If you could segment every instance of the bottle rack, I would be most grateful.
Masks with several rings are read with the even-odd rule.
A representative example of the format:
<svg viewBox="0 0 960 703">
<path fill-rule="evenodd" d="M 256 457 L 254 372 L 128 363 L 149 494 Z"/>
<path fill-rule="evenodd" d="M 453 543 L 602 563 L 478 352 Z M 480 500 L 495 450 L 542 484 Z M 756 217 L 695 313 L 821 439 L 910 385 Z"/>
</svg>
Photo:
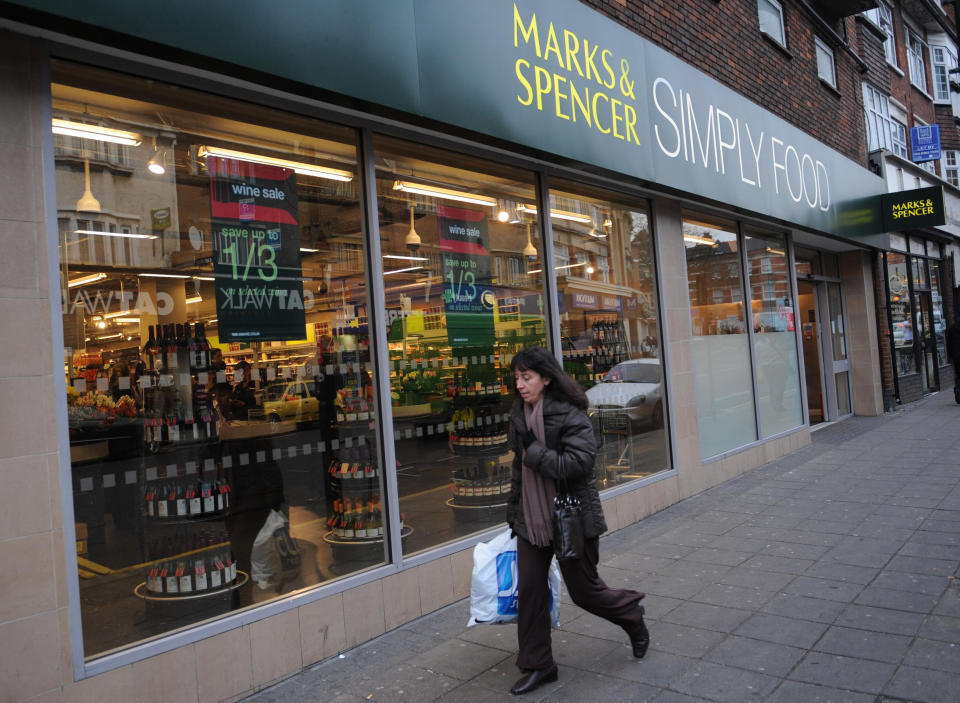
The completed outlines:
<svg viewBox="0 0 960 703">
<path fill-rule="evenodd" d="M 451 490 L 453 495 L 445 502 L 454 512 L 455 519 L 462 521 L 488 521 L 497 514 L 501 514 L 506 505 L 511 489 L 511 468 L 514 452 L 501 452 L 492 455 L 474 458 L 470 460 L 464 459 L 461 466 L 453 472 Z"/>
<path fill-rule="evenodd" d="M 327 470 L 329 488 L 327 530 L 322 539 L 330 546 L 337 560 L 351 561 L 372 558 L 380 558 L 384 539 L 384 513 L 381 496 L 381 471 L 375 455 L 368 445 L 338 449 Z M 408 526 L 402 526 L 404 538 L 414 531 Z"/>
<path fill-rule="evenodd" d="M 142 590 L 143 596 L 166 601 L 176 599 L 205 596 L 233 588 L 240 576 L 226 532 L 221 530 L 192 535 L 190 540 L 185 539 L 180 534 L 177 539 L 165 538 L 152 541 L 148 553 L 152 557 L 144 572 L 145 580 L 138 588 Z"/>
<path fill-rule="evenodd" d="M 200 519 L 225 517 L 230 507 L 230 497 L 232 490 L 229 482 L 222 478 L 205 478 L 201 476 L 178 476 L 169 480 L 159 480 L 148 482 L 144 491 L 144 513 L 149 520 L 164 523 L 179 521 L 195 522 Z"/>
<path fill-rule="evenodd" d="M 191 333 L 189 322 L 150 327 L 148 340 L 144 347 L 146 369 L 139 382 L 143 398 L 143 409 L 145 432 L 148 446 L 154 450 L 162 444 L 178 444 L 215 441 L 219 435 L 211 396 L 207 389 L 213 382 L 224 380 L 218 377 L 224 373 L 210 367 L 210 347 L 206 339 L 204 326 L 198 322 Z"/>
<path fill-rule="evenodd" d="M 604 375 L 617 364 L 629 358 L 627 341 L 622 322 L 616 314 L 600 313 L 584 313 L 584 337 L 588 346 L 584 349 L 569 349 L 564 351 L 565 367 L 578 382 L 588 387 L 601 381 Z"/>
<path fill-rule="evenodd" d="M 232 483 L 224 472 L 228 462 L 211 457 L 187 460 L 186 456 L 196 456 L 197 448 L 183 447 L 179 453 L 171 453 L 169 465 L 140 467 L 140 499 L 141 533 L 145 558 L 144 581 L 134 588 L 134 595 L 151 604 L 159 617 L 173 616 L 177 611 L 169 609 L 177 602 L 187 603 L 218 594 L 225 594 L 243 585 L 249 576 L 238 571 L 224 523 L 231 510 Z"/>
</svg>

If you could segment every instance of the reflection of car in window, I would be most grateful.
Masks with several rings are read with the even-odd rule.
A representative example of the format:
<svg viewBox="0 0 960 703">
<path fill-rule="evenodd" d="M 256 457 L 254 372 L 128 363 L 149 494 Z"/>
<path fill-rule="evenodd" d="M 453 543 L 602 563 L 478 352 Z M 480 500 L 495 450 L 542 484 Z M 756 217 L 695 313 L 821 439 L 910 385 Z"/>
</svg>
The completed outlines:
<svg viewBox="0 0 960 703">
<path fill-rule="evenodd" d="M 263 408 L 265 417 L 269 420 L 275 422 L 286 420 L 305 421 L 318 419 L 319 402 L 316 396 L 314 380 L 296 380 L 272 384 L 266 387 L 264 394 L 264 403 Z"/>
<path fill-rule="evenodd" d="M 592 414 L 600 416 L 600 420 L 606 428 L 619 424 L 631 430 L 643 425 L 655 428 L 663 426 L 662 373 L 659 359 L 644 358 L 622 362 L 613 367 L 596 385 L 586 391 Z"/>
</svg>

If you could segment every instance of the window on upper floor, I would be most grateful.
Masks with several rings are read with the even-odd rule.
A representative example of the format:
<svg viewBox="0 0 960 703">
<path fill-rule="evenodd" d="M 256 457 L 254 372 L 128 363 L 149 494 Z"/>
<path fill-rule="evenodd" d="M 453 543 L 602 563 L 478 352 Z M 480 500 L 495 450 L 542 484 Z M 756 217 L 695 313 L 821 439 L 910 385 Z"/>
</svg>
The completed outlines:
<svg viewBox="0 0 960 703">
<path fill-rule="evenodd" d="M 895 37 L 893 22 L 893 15 L 891 7 L 883 2 L 878 2 L 878 7 L 865 11 L 863 14 L 869 19 L 886 32 L 887 35 L 884 41 L 884 49 L 886 60 L 890 63 L 896 66 L 897 64 Z"/>
<path fill-rule="evenodd" d="M 781 4 L 775 0 L 758 0 L 759 27 L 762 32 L 766 34 L 784 47 L 786 46 L 786 38 L 783 9 Z"/>
<path fill-rule="evenodd" d="M 868 151 L 874 151 L 881 148 L 892 149 L 893 144 L 892 135 L 894 121 L 890 118 L 889 97 L 868 84 L 863 83 L 863 91 L 868 143 Z"/>
<path fill-rule="evenodd" d="M 951 71 L 957 69 L 958 63 L 956 53 L 946 46 L 930 45 L 933 75 L 934 99 L 940 101 L 948 101 L 952 100 L 950 85 Z"/>
<path fill-rule="evenodd" d="M 907 145 L 906 130 L 906 126 L 896 120 L 891 120 L 891 149 L 895 155 L 907 160 L 909 159 L 909 155 Z"/>
<path fill-rule="evenodd" d="M 953 187 L 960 187 L 960 151 L 954 150 L 945 150 L 943 153 L 943 161 L 945 174 L 945 178 Z"/>
<path fill-rule="evenodd" d="M 817 60 L 817 68 L 819 78 L 833 87 L 837 88 L 837 83 L 834 54 L 832 49 L 826 45 L 823 41 L 815 37 L 815 48 Z"/>
<path fill-rule="evenodd" d="M 921 37 L 909 28 L 906 30 L 907 44 L 907 49 L 910 83 L 926 93 L 927 88 L 926 79 L 926 71 L 924 53 L 925 43 Z"/>
</svg>

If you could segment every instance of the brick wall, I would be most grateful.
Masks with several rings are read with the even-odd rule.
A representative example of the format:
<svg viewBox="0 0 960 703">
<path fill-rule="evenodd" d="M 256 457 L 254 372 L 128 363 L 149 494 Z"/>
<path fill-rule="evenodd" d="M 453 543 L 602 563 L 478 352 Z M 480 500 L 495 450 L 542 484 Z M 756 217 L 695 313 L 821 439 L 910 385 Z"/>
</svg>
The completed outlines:
<svg viewBox="0 0 960 703">
<path fill-rule="evenodd" d="M 783 0 L 787 40 L 785 50 L 760 33 L 756 0 L 725 0 L 721 2 L 679 2 L 668 0 L 580 0 L 631 30 L 653 42 L 814 137 L 859 163 L 866 163 L 866 138 L 862 107 L 861 78 L 859 65 L 844 48 L 834 47 L 838 89 L 834 90 L 818 79 L 814 37 L 810 17 L 800 4 L 791 0 Z M 829 38 L 822 34 L 820 38 L 829 44 Z"/>
<path fill-rule="evenodd" d="M 871 22 L 858 15 L 847 25 L 852 29 L 851 34 L 853 38 L 852 45 L 857 54 L 865 63 L 867 67 L 866 73 L 862 76 L 863 80 L 881 89 L 885 89 L 890 83 L 892 72 L 886 58 L 884 47 L 884 34 Z"/>
</svg>

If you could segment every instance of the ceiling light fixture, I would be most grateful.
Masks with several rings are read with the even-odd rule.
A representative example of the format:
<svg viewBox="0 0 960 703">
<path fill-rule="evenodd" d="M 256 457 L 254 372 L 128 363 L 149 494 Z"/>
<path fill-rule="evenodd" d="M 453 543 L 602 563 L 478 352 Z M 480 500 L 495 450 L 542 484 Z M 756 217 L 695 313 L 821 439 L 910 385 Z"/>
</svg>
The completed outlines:
<svg viewBox="0 0 960 703">
<path fill-rule="evenodd" d="M 410 228 L 405 238 L 405 246 L 414 254 L 418 251 L 422 241 L 421 238 L 415 229 L 414 220 L 415 207 L 411 203 L 410 210 Z"/>
<path fill-rule="evenodd" d="M 119 317 L 114 319 L 114 322 L 121 324 L 140 324 L 140 317 Z"/>
<path fill-rule="evenodd" d="M 590 224 L 593 219 L 589 216 L 578 213 L 561 210 L 551 209 L 550 213 L 553 218 L 575 222 L 583 224 Z M 535 215 L 538 213 L 536 206 L 525 204 L 521 204 L 518 208 L 519 211 Z"/>
<path fill-rule="evenodd" d="M 52 133 L 57 134 L 131 146 L 139 146 L 142 140 L 141 135 L 137 133 L 66 120 L 57 118 L 52 118 Z"/>
<path fill-rule="evenodd" d="M 198 150 L 198 158 L 204 158 L 211 156 L 244 161 L 266 165 L 271 165 L 294 170 L 298 174 L 337 181 L 348 182 L 353 180 L 354 175 L 349 171 L 277 158 L 263 155 L 244 152 L 213 146 L 202 145 Z"/>
<path fill-rule="evenodd" d="M 203 298 L 198 294 L 197 295 L 185 298 L 185 304 L 196 304 L 202 302 Z"/>
<path fill-rule="evenodd" d="M 532 261 L 536 259 L 538 253 L 537 250 L 533 244 L 531 238 L 531 225 L 529 222 L 526 227 L 527 239 L 526 245 L 523 251 L 523 255 Z"/>
<path fill-rule="evenodd" d="M 146 165 L 148 170 L 155 175 L 164 175 L 166 171 L 165 161 L 166 159 L 166 150 L 162 148 L 158 150 L 155 145 L 155 152 Z"/>
<path fill-rule="evenodd" d="M 84 285 L 102 280 L 107 278 L 107 274 L 100 272 L 79 277 L 68 282 L 68 288 Z"/>
<path fill-rule="evenodd" d="M 495 207 L 497 203 L 496 199 L 492 197 L 450 189 L 400 180 L 396 180 L 394 184 L 393 189 L 398 191 L 421 195 L 434 198 L 450 200 L 491 207 Z"/>
<path fill-rule="evenodd" d="M 186 279 L 191 276 L 180 274 L 150 273 L 142 272 L 137 274 L 138 276 L 143 277 L 163 278 Z"/>
<path fill-rule="evenodd" d="M 98 336 L 96 340 L 105 340 L 123 337 L 123 334 L 118 332 L 113 334 Z"/>
<path fill-rule="evenodd" d="M 83 193 L 76 203 L 76 210 L 79 212 L 101 212 L 101 204 L 92 193 L 90 185 L 90 168 L 89 159 L 84 159 L 84 183 L 85 189 Z"/>
<path fill-rule="evenodd" d="M 301 247 L 300 246 L 299 251 L 303 253 L 318 253 L 320 250 L 317 248 L 313 248 Z"/>
<path fill-rule="evenodd" d="M 215 277 L 209 276 L 194 276 L 192 277 L 194 280 L 203 281 L 216 281 Z"/>
<path fill-rule="evenodd" d="M 158 239 L 157 235 L 150 234 L 134 233 L 112 232 L 81 229 L 74 230 L 74 231 L 75 234 L 101 236 L 137 239 Z"/>
</svg>

